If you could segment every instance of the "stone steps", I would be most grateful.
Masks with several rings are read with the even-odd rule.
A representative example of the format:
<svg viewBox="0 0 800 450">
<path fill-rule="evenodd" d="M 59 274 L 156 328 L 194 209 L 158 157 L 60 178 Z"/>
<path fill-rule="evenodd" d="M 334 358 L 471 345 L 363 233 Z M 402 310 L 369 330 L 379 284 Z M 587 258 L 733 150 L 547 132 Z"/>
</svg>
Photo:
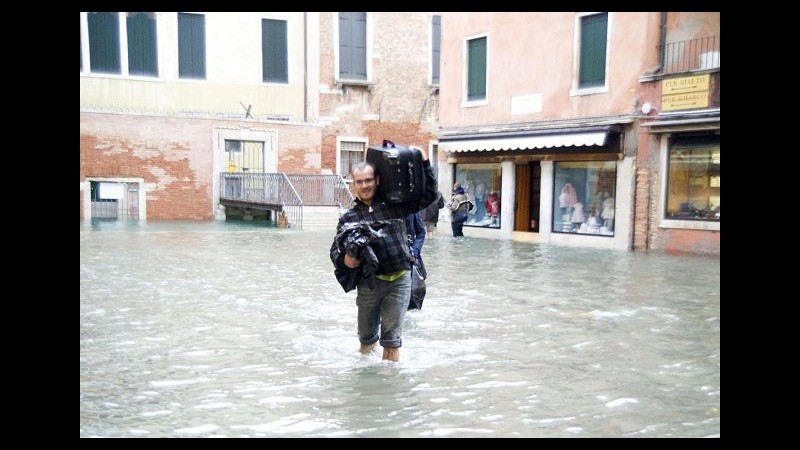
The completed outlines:
<svg viewBox="0 0 800 450">
<path fill-rule="evenodd" d="M 332 233 L 335 232 L 340 214 L 340 209 L 336 206 L 303 206 L 303 230 L 330 230 Z"/>
</svg>

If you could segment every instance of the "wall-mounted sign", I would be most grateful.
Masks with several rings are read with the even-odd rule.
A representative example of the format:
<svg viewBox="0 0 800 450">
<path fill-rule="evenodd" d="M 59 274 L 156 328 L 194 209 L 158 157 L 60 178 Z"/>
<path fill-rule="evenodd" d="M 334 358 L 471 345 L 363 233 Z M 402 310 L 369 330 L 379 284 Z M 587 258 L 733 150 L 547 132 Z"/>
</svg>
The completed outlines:
<svg viewBox="0 0 800 450">
<path fill-rule="evenodd" d="M 511 98 L 511 105 L 512 109 L 511 111 L 512 115 L 527 114 L 542 112 L 542 94 L 530 94 L 532 95 L 516 96 Z"/>
<path fill-rule="evenodd" d="M 661 110 L 664 111 L 704 108 L 708 107 L 709 99 L 710 73 L 702 75 L 667 79 L 662 81 L 662 91 Z"/>
<path fill-rule="evenodd" d="M 692 93 L 688 93 L 662 96 L 662 111 L 668 111 L 688 109 L 707 108 L 709 103 L 709 96 L 708 92 L 696 92 Z"/>
</svg>

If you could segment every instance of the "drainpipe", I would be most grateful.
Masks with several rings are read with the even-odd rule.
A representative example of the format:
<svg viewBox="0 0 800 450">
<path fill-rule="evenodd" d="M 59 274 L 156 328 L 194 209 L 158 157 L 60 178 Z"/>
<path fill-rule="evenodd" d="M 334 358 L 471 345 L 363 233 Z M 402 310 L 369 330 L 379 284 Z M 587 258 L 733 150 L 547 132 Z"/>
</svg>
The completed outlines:
<svg viewBox="0 0 800 450">
<path fill-rule="evenodd" d="M 308 54 L 308 21 L 307 16 L 308 12 L 304 12 L 304 25 L 303 29 L 304 33 L 304 98 L 304 114 L 303 118 L 305 123 L 307 123 L 308 119 L 308 60 L 307 62 Z"/>
<path fill-rule="evenodd" d="M 659 59 L 659 65 L 654 73 L 660 73 L 664 69 L 665 65 L 665 49 L 667 26 L 667 12 L 660 12 L 661 19 L 660 32 Z"/>
</svg>

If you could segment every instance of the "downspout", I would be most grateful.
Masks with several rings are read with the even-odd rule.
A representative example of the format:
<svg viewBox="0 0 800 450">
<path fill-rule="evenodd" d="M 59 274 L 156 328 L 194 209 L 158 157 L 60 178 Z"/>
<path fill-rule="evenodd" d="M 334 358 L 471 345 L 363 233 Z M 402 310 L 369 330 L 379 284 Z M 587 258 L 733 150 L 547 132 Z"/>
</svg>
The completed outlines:
<svg viewBox="0 0 800 450">
<path fill-rule="evenodd" d="M 658 216 L 658 212 L 655 215 L 651 214 L 652 199 L 653 181 L 651 177 L 648 177 L 647 194 L 647 216 L 645 221 L 646 225 L 645 246 L 645 251 L 650 252 L 651 229 L 653 217 Z M 660 41 L 661 45 L 660 56 L 660 63 L 659 72 L 663 71 L 666 64 L 666 52 L 667 26 L 668 12 L 661 12 L 661 34 Z"/>
<path fill-rule="evenodd" d="M 659 65 L 654 73 L 661 73 L 665 66 L 665 55 L 666 51 L 665 47 L 666 43 L 667 25 L 667 12 L 661 12 L 660 14 L 661 18 L 660 31 L 659 59 Z"/>
<path fill-rule="evenodd" d="M 303 25 L 304 37 L 304 90 L 303 88 L 304 96 L 304 113 L 303 120 L 306 124 L 308 120 L 308 53 L 308 39 L 307 16 L 308 12 L 304 12 L 304 21 Z"/>
</svg>

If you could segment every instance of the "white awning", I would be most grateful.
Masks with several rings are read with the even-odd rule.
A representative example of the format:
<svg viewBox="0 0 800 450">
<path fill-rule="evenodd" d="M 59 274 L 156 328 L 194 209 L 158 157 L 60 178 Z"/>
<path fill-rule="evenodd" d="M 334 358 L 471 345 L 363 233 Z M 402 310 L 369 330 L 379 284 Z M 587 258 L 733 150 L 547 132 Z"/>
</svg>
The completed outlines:
<svg viewBox="0 0 800 450">
<path fill-rule="evenodd" d="M 604 132 L 574 133 L 520 137 L 514 137 L 490 139 L 474 139 L 440 140 L 438 149 L 444 151 L 453 152 L 530 149 L 560 147 L 581 146 L 601 146 L 605 144 L 608 133 Z"/>
</svg>

